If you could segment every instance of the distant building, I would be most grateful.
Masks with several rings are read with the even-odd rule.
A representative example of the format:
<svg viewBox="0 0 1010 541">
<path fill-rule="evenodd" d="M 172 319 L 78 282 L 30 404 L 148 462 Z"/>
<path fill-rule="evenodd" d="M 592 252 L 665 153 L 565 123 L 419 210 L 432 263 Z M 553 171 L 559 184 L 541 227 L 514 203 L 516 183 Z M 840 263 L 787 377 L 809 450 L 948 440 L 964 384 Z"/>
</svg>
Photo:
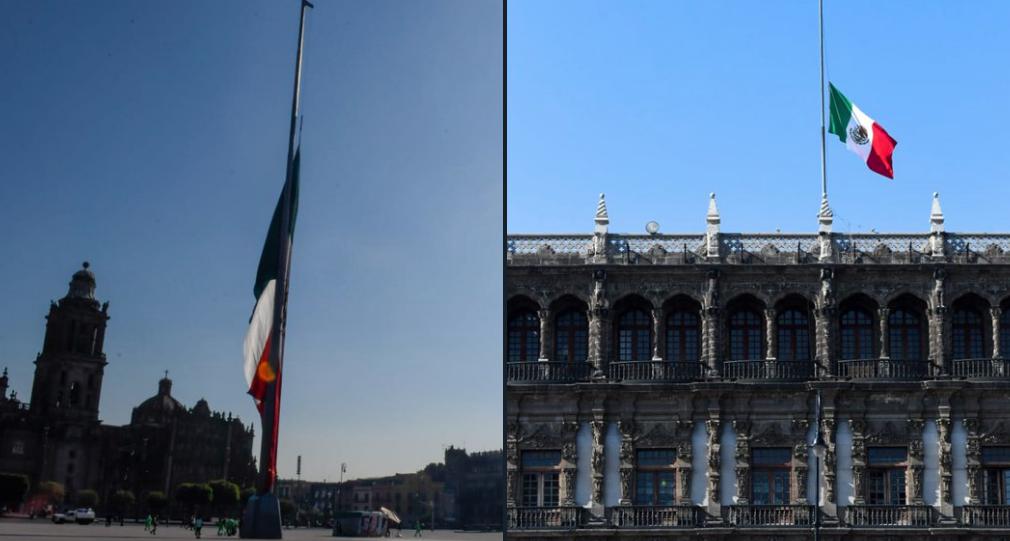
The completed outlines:
<svg viewBox="0 0 1010 541">
<path fill-rule="evenodd" d="M 109 305 L 95 299 L 95 277 L 87 264 L 73 275 L 67 295 L 50 305 L 42 351 L 37 357 L 30 404 L 22 402 L 11 392 L 6 368 L 0 378 L 0 471 L 27 474 L 33 485 L 44 480 L 63 484 L 70 499 L 80 489 L 95 489 L 103 502 L 117 489 L 132 490 L 139 501 L 150 491 L 170 492 L 180 482 L 201 482 L 224 478 L 243 486 L 252 485 L 256 474 L 252 453 L 253 431 L 236 417 L 211 411 L 205 399 L 188 409 L 171 396 L 172 381 L 165 376 L 158 384 L 158 393 L 135 408 L 129 425 L 105 426 L 98 418 L 103 376 L 108 363 L 103 349 Z"/>
<path fill-rule="evenodd" d="M 455 521 L 460 528 L 480 527 L 501 528 L 504 510 L 505 474 L 502 450 L 479 452 L 467 454 L 465 449 L 449 447 L 445 452 L 446 479 L 446 492 L 454 496 Z"/>
</svg>

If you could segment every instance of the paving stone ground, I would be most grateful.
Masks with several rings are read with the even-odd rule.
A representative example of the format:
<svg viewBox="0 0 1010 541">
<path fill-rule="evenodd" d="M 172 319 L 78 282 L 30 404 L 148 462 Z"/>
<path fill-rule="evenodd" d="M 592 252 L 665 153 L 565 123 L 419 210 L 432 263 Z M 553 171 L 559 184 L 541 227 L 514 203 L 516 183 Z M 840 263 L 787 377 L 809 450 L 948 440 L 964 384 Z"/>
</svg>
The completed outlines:
<svg viewBox="0 0 1010 541">
<path fill-rule="evenodd" d="M 144 531 L 142 524 L 127 524 L 121 527 L 117 525 L 106 527 L 104 522 L 90 525 L 64 524 L 53 524 L 49 521 L 12 518 L 0 518 L 0 541 L 16 538 L 37 541 L 103 540 L 108 539 L 118 540 L 195 539 L 193 532 L 177 525 L 159 526 L 157 535 L 153 536 Z M 444 530 L 437 530 L 433 532 L 425 530 L 421 539 L 425 541 L 502 541 L 501 532 L 491 533 L 460 532 Z M 329 530 L 300 528 L 284 530 L 284 539 L 295 540 L 328 539 L 334 540 L 350 538 L 336 538 L 331 536 Z M 217 540 L 238 539 L 238 537 L 216 536 L 216 527 L 204 527 L 202 539 Z M 402 540 L 414 540 L 413 532 L 404 529 Z M 388 538 L 360 538 L 364 539 L 383 540 Z M 396 539 L 395 532 L 389 539 Z"/>
</svg>

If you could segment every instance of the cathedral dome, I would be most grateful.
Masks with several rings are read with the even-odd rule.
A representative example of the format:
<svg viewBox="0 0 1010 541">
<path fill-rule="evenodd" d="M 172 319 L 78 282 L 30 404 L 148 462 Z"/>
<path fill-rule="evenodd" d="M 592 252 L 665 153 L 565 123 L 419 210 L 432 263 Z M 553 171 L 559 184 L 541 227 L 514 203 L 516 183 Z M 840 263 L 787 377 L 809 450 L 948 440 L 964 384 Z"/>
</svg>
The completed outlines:
<svg viewBox="0 0 1010 541">
<path fill-rule="evenodd" d="M 94 273 L 89 269 L 90 265 L 86 260 L 82 265 L 82 268 L 73 274 L 72 279 L 69 285 L 68 298 L 78 298 L 90 300 L 95 300 L 95 292 L 96 282 Z"/>
<path fill-rule="evenodd" d="M 166 377 L 160 380 L 158 394 L 142 402 L 135 410 L 134 417 L 146 421 L 155 421 L 185 410 L 184 406 L 170 395 L 171 389 L 172 381 Z"/>
</svg>

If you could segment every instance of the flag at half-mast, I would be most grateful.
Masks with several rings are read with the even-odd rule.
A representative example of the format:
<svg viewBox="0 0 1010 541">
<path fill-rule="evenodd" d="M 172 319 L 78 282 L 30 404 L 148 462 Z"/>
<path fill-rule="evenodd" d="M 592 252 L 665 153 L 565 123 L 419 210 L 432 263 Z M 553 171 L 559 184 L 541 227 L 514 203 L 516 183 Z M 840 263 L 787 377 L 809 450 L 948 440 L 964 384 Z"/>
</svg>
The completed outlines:
<svg viewBox="0 0 1010 541">
<path fill-rule="evenodd" d="M 841 93 L 834 85 L 829 83 L 830 95 L 830 123 L 829 132 L 837 135 L 847 148 L 861 157 L 872 171 L 892 179 L 894 175 L 893 171 L 892 154 L 897 143 L 883 128 Z"/>
<path fill-rule="evenodd" d="M 286 267 L 290 252 L 281 253 L 285 246 L 290 246 L 290 240 L 293 236 L 298 204 L 298 194 L 300 153 L 299 149 L 293 160 L 291 177 L 286 181 L 291 183 L 290 192 L 289 226 L 286 231 L 282 231 L 283 191 L 274 211 L 259 263 L 254 289 L 256 303 L 244 343 L 244 369 L 249 393 L 254 399 L 257 408 L 262 415 L 267 386 L 280 376 L 270 363 L 273 329 L 279 322 L 274 321 L 275 313 L 275 304 L 278 300 L 277 289 L 284 286 L 279 281 L 282 270 L 281 264 Z M 289 242 L 282 244 L 282 235 L 287 235 Z"/>
</svg>

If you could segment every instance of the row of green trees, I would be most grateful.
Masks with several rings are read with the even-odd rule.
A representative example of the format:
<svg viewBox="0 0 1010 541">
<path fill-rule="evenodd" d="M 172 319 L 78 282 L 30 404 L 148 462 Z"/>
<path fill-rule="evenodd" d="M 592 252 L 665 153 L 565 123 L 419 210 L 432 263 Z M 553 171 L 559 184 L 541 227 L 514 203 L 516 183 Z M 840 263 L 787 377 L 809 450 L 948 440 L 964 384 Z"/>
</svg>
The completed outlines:
<svg viewBox="0 0 1010 541">
<path fill-rule="evenodd" d="M 189 514 L 198 511 L 202 513 L 211 512 L 217 515 L 228 514 L 238 511 L 238 505 L 244 506 L 249 497 L 254 493 L 254 489 L 248 488 L 241 490 L 237 484 L 224 480 L 215 480 L 208 483 L 182 483 L 176 487 L 173 496 L 177 506 Z M 29 477 L 21 474 L 0 473 L 0 507 L 15 508 L 24 502 L 30 487 Z M 33 494 L 33 499 L 46 504 L 59 505 L 65 502 L 65 490 L 62 484 L 50 481 L 39 483 Z M 131 490 L 118 490 L 108 496 L 107 511 L 115 514 L 124 515 L 134 509 L 137 499 Z M 169 505 L 169 498 L 162 491 L 153 491 L 146 494 L 145 501 L 148 511 L 159 514 Z M 97 508 L 101 502 L 97 492 L 89 488 L 75 492 L 73 503 L 78 506 Z"/>
</svg>

